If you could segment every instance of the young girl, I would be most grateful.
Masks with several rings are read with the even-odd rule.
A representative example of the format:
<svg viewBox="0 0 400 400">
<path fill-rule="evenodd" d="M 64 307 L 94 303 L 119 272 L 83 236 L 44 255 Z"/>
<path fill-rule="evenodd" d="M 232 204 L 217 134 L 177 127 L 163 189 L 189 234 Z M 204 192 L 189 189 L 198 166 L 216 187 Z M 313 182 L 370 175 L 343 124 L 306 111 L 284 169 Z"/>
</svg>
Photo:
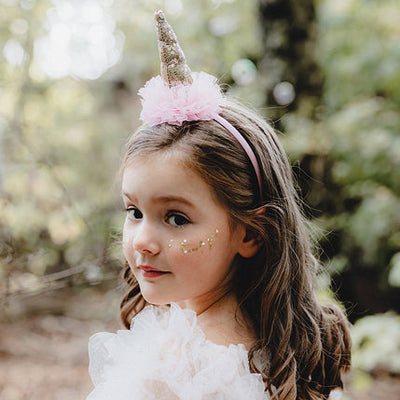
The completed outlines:
<svg viewBox="0 0 400 400">
<path fill-rule="evenodd" d="M 302 215 L 297 204 L 290 166 L 274 132 L 262 119 L 242 106 L 229 101 L 223 96 L 213 77 L 204 73 L 191 73 L 174 34 L 161 12 L 156 12 L 162 67 L 161 76 L 151 79 L 141 91 L 143 126 L 130 138 L 122 167 L 122 192 L 127 214 L 123 232 L 123 249 L 126 260 L 124 277 L 129 286 L 121 305 L 122 319 L 128 330 L 116 334 L 98 333 L 90 341 L 90 371 L 95 388 L 87 400 L 201 399 L 258 400 L 333 399 L 343 386 L 341 374 L 350 367 L 350 343 L 347 319 L 336 305 L 319 305 L 313 287 L 313 280 L 317 268 Z"/>
</svg>

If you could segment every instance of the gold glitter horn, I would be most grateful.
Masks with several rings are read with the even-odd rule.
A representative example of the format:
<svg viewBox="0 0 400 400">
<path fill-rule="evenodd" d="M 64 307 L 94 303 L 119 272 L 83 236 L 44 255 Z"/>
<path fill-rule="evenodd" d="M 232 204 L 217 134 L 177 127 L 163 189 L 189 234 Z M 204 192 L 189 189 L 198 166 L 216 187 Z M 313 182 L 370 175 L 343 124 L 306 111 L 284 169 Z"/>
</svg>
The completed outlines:
<svg viewBox="0 0 400 400">
<path fill-rule="evenodd" d="M 190 85 L 193 81 L 190 68 L 188 66 L 183 52 L 178 42 L 176 35 L 166 19 L 163 12 L 160 10 L 155 12 L 155 16 L 158 34 L 158 44 L 161 63 L 161 76 L 164 82 L 168 84 L 171 87 L 181 84 L 186 85 Z"/>
</svg>

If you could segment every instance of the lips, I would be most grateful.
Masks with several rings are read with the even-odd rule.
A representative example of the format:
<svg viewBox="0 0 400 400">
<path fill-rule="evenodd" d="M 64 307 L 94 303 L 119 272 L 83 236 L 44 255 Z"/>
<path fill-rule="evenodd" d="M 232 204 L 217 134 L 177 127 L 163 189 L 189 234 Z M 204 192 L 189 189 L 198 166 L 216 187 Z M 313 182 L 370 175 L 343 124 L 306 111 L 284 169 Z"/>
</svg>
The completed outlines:
<svg viewBox="0 0 400 400">
<path fill-rule="evenodd" d="M 140 265 L 139 268 L 141 270 L 143 278 L 144 277 L 149 278 L 153 278 L 157 277 L 162 276 L 169 273 L 169 271 L 163 271 L 156 268 L 155 267 Z"/>
<path fill-rule="evenodd" d="M 142 271 L 151 272 L 165 272 L 167 271 L 163 271 L 154 267 L 149 266 L 139 265 L 139 267 Z"/>
</svg>

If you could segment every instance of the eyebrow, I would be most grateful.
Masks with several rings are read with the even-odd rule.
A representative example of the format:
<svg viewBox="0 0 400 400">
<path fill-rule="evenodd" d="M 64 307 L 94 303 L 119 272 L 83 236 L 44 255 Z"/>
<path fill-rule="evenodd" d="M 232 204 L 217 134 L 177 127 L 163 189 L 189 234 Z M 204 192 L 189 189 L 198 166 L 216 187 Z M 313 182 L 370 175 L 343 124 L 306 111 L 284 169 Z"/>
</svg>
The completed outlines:
<svg viewBox="0 0 400 400">
<path fill-rule="evenodd" d="M 136 200 L 134 196 L 132 196 L 128 193 L 124 192 L 121 192 L 121 196 L 124 197 L 125 197 L 132 201 Z"/>
<path fill-rule="evenodd" d="M 194 204 L 184 197 L 175 195 L 169 195 L 167 196 L 161 196 L 154 198 L 154 202 L 161 203 L 167 203 L 178 202 L 186 205 L 192 208 L 196 208 Z M 131 196 L 127 193 L 123 192 L 122 195 L 132 200 Z"/>
<path fill-rule="evenodd" d="M 184 204 L 190 207 L 194 208 L 194 204 L 184 197 L 173 195 L 171 196 L 161 196 L 154 199 L 157 202 L 168 203 L 175 202 L 179 202 Z"/>
</svg>

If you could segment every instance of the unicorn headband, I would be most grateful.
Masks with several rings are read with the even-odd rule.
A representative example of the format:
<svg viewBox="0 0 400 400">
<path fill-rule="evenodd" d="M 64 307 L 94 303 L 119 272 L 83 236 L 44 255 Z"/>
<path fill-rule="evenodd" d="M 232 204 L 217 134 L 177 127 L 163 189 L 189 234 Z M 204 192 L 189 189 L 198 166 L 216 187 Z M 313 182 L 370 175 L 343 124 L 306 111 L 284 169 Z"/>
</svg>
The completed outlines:
<svg viewBox="0 0 400 400">
<path fill-rule="evenodd" d="M 149 80 L 138 92 L 142 103 L 141 122 L 150 127 L 164 123 L 175 125 L 181 125 L 183 121 L 215 120 L 231 133 L 238 141 L 246 153 L 252 165 L 257 178 L 260 200 L 263 198 L 262 191 L 260 168 L 256 156 L 247 141 L 233 125 L 220 115 L 221 107 L 224 103 L 225 99 L 215 77 L 203 72 L 197 73 L 192 73 L 186 62 L 184 54 L 178 42 L 176 35 L 167 21 L 162 11 L 156 11 L 155 16 L 158 34 L 158 41 L 161 64 L 161 74 Z"/>
</svg>

